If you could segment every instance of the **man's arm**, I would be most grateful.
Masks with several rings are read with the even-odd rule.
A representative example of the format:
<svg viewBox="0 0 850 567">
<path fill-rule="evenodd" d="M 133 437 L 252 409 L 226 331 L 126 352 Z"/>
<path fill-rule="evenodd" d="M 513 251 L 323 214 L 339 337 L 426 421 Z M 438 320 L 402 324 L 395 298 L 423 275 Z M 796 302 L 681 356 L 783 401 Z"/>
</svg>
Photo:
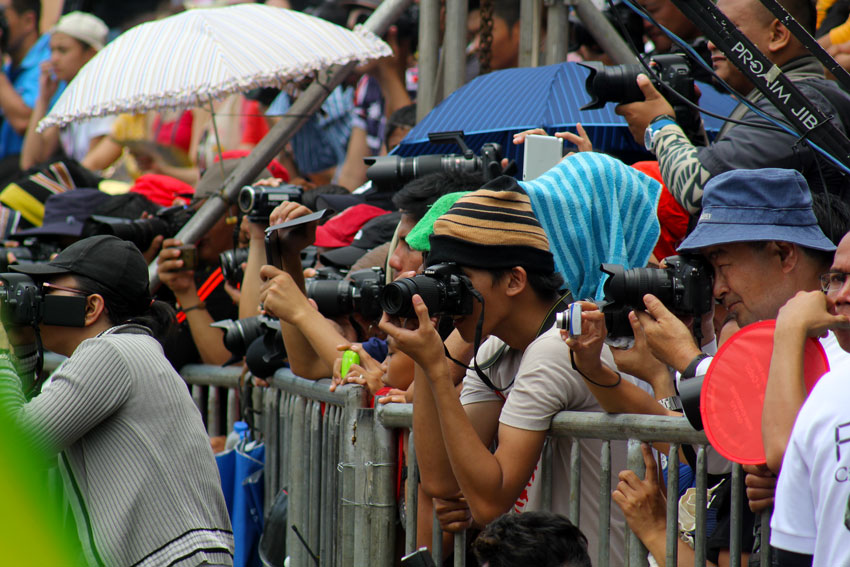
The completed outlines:
<svg viewBox="0 0 850 567">
<path fill-rule="evenodd" d="M 367 132 L 362 128 L 354 126 L 351 131 L 347 149 L 345 159 L 341 167 L 339 178 L 339 184 L 351 191 L 355 190 L 367 180 L 366 171 L 368 167 L 363 160 L 364 157 L 368 157 L 370 153 L 367 141 Z"/>
<path fill-rule="evenodd" d="M 5 119 L 19 135 L 23 135 L 26 131 L 30 118 L 32 110 L 15 89 L 8 77 L 5 73 L 0 73 L 0 108 Z"/>
</svg>

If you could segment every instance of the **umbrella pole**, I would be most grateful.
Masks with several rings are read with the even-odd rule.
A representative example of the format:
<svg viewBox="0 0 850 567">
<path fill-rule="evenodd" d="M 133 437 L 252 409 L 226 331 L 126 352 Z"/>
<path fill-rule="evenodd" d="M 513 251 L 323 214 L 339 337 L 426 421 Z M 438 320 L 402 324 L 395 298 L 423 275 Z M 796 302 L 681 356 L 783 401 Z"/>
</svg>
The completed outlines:
<svg viewBox="0 0 850 567">
<path fill-rule="evenodd" d="M 333 66 L 321 73 L 292 105 L 288 112 L 281 119 L 240 163 L 226 180 L 221 191 L 209 199 L 174 237 L 193 245 L 226 213 L 230 203 L 235 202 L 239 189 L 257 176 L 286 145 L 294 135 L 320 107 L 327 97 L 357 65 L 356 61 L 345 65 Z M 364 24 L 364 28 L 380 36 L 386 31 L 390 24 L 396 21 L 403 11 L 413 0 L 384 0 Z M 149 278 L 151 291 L 157 290 L 159 283 L 156 260 L 149 265 Z"/>
<path fill-rule="evenodd" d="M 224 165 L 224 161 L 221 142 L 219 133 L 217 128 L 216 119 L 213 103 L 211 95 L 209 98 L 211 118 L 215 138 L 216 142 L 216 149 L 219 157 L 219 161 L 222 178 L 225 174 L 223 163 Z"/>
</svg>

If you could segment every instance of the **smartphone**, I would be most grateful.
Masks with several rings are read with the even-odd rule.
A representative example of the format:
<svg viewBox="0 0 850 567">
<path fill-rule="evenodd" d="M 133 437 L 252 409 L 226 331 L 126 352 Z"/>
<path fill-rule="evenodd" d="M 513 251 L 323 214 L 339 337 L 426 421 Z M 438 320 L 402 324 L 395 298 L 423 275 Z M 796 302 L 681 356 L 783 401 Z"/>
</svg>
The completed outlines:
<svg viewBox="0 0 850 567">
<path fill-rule="evenodd" d="M 552 136 L 532 135 L 528 135 L 525 139 L 524 144 L 523 167 L 523 180 L 531 180 L 538 177 L 556 165 L 563 157 L 563 139 Z"/>
<path fill-rule="evenodd" d="M 183 266 L 178 270 L 181 271 L 197 270 L 198 266 L 198 260 L 196 246 L 189 244 L 191 245 L 183 245 L 175 248 L 181 251 L 177 259 L 183 260 Z"/>
</svg>

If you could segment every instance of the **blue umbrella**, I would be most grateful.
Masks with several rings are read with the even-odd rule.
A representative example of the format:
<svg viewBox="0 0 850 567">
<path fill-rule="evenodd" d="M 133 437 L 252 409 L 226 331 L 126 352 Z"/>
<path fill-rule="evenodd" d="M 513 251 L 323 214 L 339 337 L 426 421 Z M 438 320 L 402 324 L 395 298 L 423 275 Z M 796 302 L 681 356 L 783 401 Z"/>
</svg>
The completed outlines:
<svg viewBox="0 0 850 567">
<path fill-rule="evenodd" d="M 478 77 L 453 93 L 414 127 L 394 153 L 401 156 L 410 156 L 460 152 L 457 148 L 446 145 L 435 145 L 428 141 L 428 133 L 463 130 L 468 146 L 477 154 L 484 143 L 501 143 L 505 157 L 516 159 L 521 167 L 522 146 L 513 146 L 512 141 L 513 134 L 532 128 L 542 127 L 549 133 L 568 130 L 574 131 L 577 121 L 584 126 L 596 150 L 620 156 L 647 157 L 645 149 L 635 143 L 624 120 L 614 113 L 614 104 L 610 103 L 599 109 L 583 111 L 579 109 L 590 101 L 584 85 L 589 70 L 575 63 L 563 63 L 543 67 L 506 69 Z M 709 85 L 699 82 L 701 93 L 700 106 L 726 117 L 736 104 L 732 98 L 717 91 Z M 710 137 L 715 136 L 724 122 L 704 115 L 705 128 Z"/>
</svg>

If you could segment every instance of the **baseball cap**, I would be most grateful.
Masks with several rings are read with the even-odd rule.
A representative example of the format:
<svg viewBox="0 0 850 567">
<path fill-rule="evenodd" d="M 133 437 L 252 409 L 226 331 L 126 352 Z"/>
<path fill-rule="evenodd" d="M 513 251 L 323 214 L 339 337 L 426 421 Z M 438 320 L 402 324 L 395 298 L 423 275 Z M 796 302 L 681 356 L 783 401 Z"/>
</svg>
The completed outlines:
<svg viewBox="0 0 850 567">
<path fill-rule="evenodd" d="M 41 227 L 27 229 L 19 231 L 12 236 L 18 237 L 41 236 L 82 236 L 85 220 L 94 213 L 97 207 L 109 199 L 109 195 L 96 189 L 86 188 L 82 188 L 52 195 L 46 199 L 45 206 L 44 221 Z"/>
<path fill-rule="evenodd" d="M 109 28 L 100 18 L 89 13 L 77 11 L 73 11 L 61 17 L 51 31 L 63 33 L 72 37 L 90 46 L 98 52 L 106 45 Z"/>
<path fill-rule="evenodd" d="M 322 225 L 317 227 L 315 245 L 319 247 L 336 248 L 350 245 L 354 239 L 357 233 L 366 222 L 378 216 L 388 214 L 384 209 L 364 204 L 360 204 L 346 209 Z"/>
<path fill-rule="evenodd" d="M 101 284 L 117 295 L 131 302 L 150 298 L 148 274 L 148 267 L 142 255 L 134 244 L 111 235 L 99 235 L 80 240 L 67 247 L 48 263 L 38 264 L 23 264 L 10 266 L 10 270 L 42 279 L 57 275 L 70 274 L 84 276 Z"/>
<path fill-rule="evenodd" d="M 319 255 L 323 264 L 341 267 L 350 267 L 370 250 L 390 241 L 393 236 L 401 216 L 399 211 L 378 216 L 366 222 L 356 234 L 351 245 L 331 250 Z"/>
<path fill-rule="evenodd" d="M 754 170 L 734 170 L 715 176 L 706 183 L 702 201 L 703 208 L 696 227 L 677 249 L 681 253 L 693 252 L 705 247 L 736 242 L 775 241 L 789 242 L 815 250 L 834 251 L 836 247 L 822 232 L 813 211 L 811 194 L 804 177 L 796 170 L 767 168 Z"/>
</svg>

